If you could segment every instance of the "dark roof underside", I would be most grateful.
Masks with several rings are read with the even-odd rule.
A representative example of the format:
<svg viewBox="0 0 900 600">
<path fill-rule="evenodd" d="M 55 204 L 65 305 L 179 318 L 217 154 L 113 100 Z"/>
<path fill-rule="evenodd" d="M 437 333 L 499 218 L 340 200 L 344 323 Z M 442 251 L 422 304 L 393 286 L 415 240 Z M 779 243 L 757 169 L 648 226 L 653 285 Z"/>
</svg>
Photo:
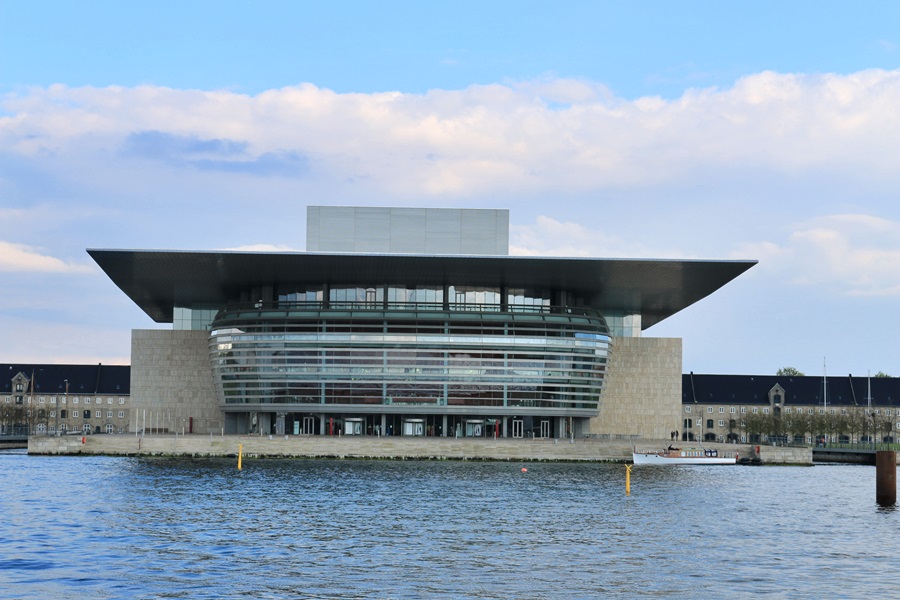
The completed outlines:
<svg viewBox="0 0 900 600">
<path fill-rule="evenodd" d="M 120 289 L 157 323 L 172 322 L 174 306 L 205 304 L 222 305 L 238 296 L 241 290 L 253 286 L 296 284 L 363 285 L 373 283 L 412 286 L 452 284 L 474 286 L 549 289 L 562 289 L 590 299 L 594 307 L 603 310 L 622 310 L 642 314 L 642 327 L 646 329 L 712 293 L 754 265 L 756 261 L 643 260 L 474 256 L 447 256 L 360 254 L 207 252 L 111 250 L 88 249 L 88 253 Z"/>
</svg>

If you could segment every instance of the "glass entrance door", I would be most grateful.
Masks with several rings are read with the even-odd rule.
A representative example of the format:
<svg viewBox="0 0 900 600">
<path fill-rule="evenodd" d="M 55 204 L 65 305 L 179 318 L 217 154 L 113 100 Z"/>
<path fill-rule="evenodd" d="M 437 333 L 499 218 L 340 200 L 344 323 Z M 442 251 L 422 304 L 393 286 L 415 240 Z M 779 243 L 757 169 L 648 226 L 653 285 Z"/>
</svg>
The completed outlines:
<svg viewBox="0 0 900 600">
<path fill-rule="evenodd" d="M 523 420 L 519 419 L 514 419 L 512 422 L 512 438 L 522 438 L 524 430 L 523 424 Z"/>
<path fill-rule="evenodd" d="M 540 423 L 540 438 L 550 438 L 550 420 L 542 420 Z"/>
</svg>

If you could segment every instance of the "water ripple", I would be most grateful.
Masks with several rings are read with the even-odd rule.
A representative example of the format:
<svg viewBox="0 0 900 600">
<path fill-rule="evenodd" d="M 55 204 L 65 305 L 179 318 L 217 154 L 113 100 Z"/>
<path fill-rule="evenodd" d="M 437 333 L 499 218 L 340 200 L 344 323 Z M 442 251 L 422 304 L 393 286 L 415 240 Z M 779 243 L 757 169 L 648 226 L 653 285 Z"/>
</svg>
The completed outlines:
<svg viewBox="0 0 900 600">
<path fill-rule="evenodd" d="M 422 598 L 576 598 L 615 597 L 716 598 L 762 595 L 787 598 L 893 595 L 883 571 L 894 555 L 900 512 L 874 506 L 874 467 L 635 469 L 631 497 L 624 497 L 624 467 L 617 465 L 533 463 L 525 474 L 512 463 L 398 461 L 248 460 L 240 473 L 231 460 L 36 457 L 0 452 L 3 553 L 0 570 L 0 596 L 6 598 Z"/>
</svg>

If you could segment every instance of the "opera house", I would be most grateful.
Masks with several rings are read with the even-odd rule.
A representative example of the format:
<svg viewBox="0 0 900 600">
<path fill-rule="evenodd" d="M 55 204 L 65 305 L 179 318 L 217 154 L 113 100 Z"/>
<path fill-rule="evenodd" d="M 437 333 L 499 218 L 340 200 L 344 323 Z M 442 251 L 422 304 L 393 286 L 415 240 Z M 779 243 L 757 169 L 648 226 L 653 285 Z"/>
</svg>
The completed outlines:
<svg viewBox="0 0 900 600">
<path fill-rule="evenodd" d="M 158 430 L 293 435 L 356 435 L 541 437 L 624 436 L 666 438 L 682 419 L 681 339 L 644 337 L 643 331 L 709 295 L 754 265 L 755 261 L 568 258 L 510 256 L 508 210 L 341 207 L 307 207 L 307 252 L 297 253 L 210 252 L 88 249 L 89 253 L 112 281 L 156 323 L 172 324 L 172 329 L 139 329 L 132 332 L 131 404 Z"/>
</svg>

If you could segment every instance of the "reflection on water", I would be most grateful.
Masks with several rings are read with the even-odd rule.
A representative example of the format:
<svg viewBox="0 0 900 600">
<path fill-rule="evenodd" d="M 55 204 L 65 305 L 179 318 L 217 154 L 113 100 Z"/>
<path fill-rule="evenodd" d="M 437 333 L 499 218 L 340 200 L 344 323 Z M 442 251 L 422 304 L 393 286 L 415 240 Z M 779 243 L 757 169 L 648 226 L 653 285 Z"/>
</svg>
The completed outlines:
<svg viewBox="0 0 900 600">
<path fill-rule="evenodd" d="M 624 465 L 531 463 L 524 474 L 519 463 L 399 461 L 246 460 L 240 473 L 231 460 L 151 459 L 92 457 L 29 457 L 19 452 L 0 452 L 3 553 L 0 596 L 14 598 L 196 598 L 247 597 L 408 598 L 429 597 L 522 598 L 619 596 L 624 597 L 735 597 L 771 593 L 782 597 L 889 596 L 896 592 L 891 573 L 900 518 L 896 511 L 876 507 L 873 466 L 635 468 L 630 498 L 624 496 Z"/>
</svg>

